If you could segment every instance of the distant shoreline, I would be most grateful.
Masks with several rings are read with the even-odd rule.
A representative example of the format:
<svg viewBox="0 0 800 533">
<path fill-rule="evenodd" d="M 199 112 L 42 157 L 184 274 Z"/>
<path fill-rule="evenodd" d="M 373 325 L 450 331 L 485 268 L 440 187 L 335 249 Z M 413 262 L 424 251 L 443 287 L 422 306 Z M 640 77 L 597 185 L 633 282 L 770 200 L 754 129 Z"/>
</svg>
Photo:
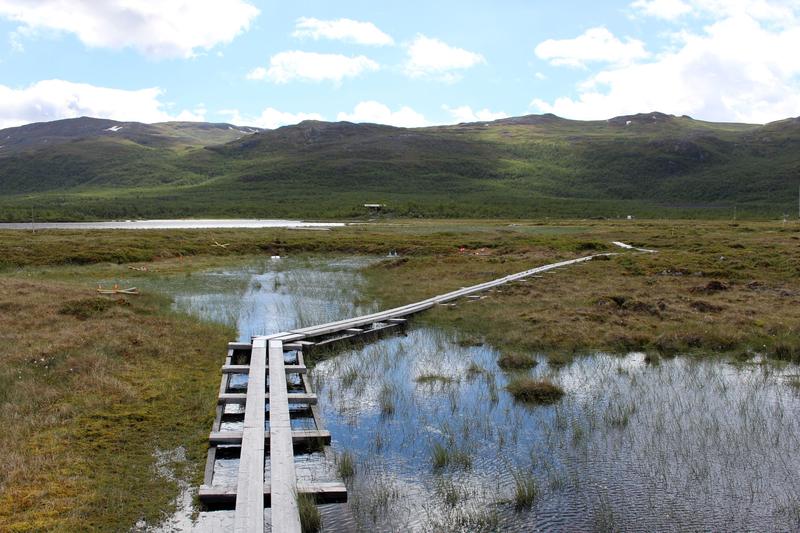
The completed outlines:
<svg viewBox="0 0 800 533">
<path fill-rule="evenodd" d="M 162 220 L 131 220 L 92 222 L 51 222 L 19 223 L 0 223 L 0 230 L 89 229 L 128 229 L 132 230 L 151 229 L 224 229 L 247 228 L 320 228 L 342 227 L 346 224 L 342 222 L 308 222 L 297 220 L 269 219 L 166 219 Z"/>
</svg>

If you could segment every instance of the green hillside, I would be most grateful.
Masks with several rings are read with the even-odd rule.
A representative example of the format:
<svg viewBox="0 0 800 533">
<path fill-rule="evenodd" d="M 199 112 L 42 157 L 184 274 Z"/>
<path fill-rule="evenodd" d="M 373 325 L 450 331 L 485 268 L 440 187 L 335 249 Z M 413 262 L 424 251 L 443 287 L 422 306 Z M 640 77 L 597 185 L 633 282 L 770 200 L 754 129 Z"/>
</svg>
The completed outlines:
<svg viewBox="0 0 800 533">
<path fill-rule="evenodd" d="M 797 188 L 800 183 L 800 119 L 789 119 L 764 125 L 712 123 L 651 112 L 601 121 L 571 121 L 551 115 L 532 115 L 489 122 L 412 129 L 366 124 L 307 122 L 266 132 L 221 124 L 172 123 L 148 125 L 125 122 L 113 133 L 105 120 L 75 119 L 72 136 L 68 120 L 0 131 L 0 137 L 16 139 L 15 149 L 0 148 L 0 219 L 30 219 L 32 206 L 38 219 L 53 218 L 67 219 L 210 216 L 287 217 L 346 217 L 363 215 L 362 203 L 387 203 L 389 213 L 402 216 L 612 216 L 729 217 L 735 205 L 741 216 L 775 217 L 797 211 Z"/>
</svg>

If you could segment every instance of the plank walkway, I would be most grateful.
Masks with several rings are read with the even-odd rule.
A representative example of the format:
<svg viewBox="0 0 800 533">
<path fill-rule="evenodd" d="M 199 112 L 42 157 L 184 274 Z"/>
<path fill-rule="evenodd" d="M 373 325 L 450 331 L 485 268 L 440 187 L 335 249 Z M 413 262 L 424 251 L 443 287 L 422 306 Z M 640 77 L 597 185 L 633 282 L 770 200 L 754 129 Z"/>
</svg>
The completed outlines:
<svg viewBox="0 0 800 533">
<path fill-rule="evenodd" d="M 592 255 L 542 266 L 403 306 L 350 319 L 253 338 L 252 344 L 230 343 L 223 368 L 216 416 L 209 438 L 209 449 L 204 482 L 197 495 L 205 505 L 236 505 L 234 530 L 238 533 L 263 533 L 265 502 L 270 506 L 272 530 L 277 533 L 297 533 L 301 531 L 297 500 L 297 494 L 311 494 L 318 503 L 347 501 L 347 492 L 343 483 L 297 483 L 294 461 L 294 444 L 314 442 L 326 445 L 330 443 L 330 433 L 324 429 L 303 360 L 303 351 L 357 338 L 379 335 L 403 327 L 408 316 L 460 298 L 470 297 L 498 286 L 564 267 L 589 261 L 596 257 L 615 254 L 604 253 Z M 236 486 L 220 486 L 214 483 L 214 466 L 218 452 L 239 446 L 240 461 Z M 291 403 L 308 405 L 315 423 L 315 430 L 292 430 L 289 407 Z M 244 423 L 242 431 L 220 431 L 228 404 L 244 404 Z M 229 392 L 232 375 L 248 374 L 247 393 Z M 288 392 L 286 374 L 299 374 L 304 392 Z M 265 453 L 268 448 L 270 461 L 269 481 L 265 480 Z M 286 365 L 284 354 L 291 351 L 296 353 L 296 362 Z M 269 409 L 269 432 L 265 432 L 267 406 Z"/>
</svg>

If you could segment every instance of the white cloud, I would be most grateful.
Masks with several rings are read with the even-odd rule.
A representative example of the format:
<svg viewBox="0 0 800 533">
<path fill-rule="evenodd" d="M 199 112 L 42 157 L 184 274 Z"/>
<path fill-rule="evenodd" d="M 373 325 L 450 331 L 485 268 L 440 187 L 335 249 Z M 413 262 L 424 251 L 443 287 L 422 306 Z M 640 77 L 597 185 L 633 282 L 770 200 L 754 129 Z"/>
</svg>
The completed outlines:
<svg viewBox="0 0 800 533">
<path fill-rule="evenodd" d="M 271 57 L 269 68 L 258 67 L 250 71 L 247 75 L 247 79 L 268 79 L 275 83 L 286 83 L 293 80 L 311 81 L 318 82 L 329 80 L 337 84 L 341 83 L 344 78 L 356 77 L 362 73 L 379 69 L 378 63 L 364 56 L 348 56 L 336 54 L 328 54 L 297 51 L 283 51 Z"/>
<path fill-rule="evenodd" d="M 421 127 L 429 124 L 423 115 L 406 106 L 402 107 L 396 111 L 392 111 L 388 106 L 376 101 L 362 101 L 356 105 L 352 113 L 340 112 L 337 116 L 337 120 L 359 123 L 371 123 L 384 124 L 402 127 Z"/>
<path fill-rule="evenodd" d="M 199 50 L 208 50 L 219 44 L 228 43 L 240 33 L 248 29 L 250 23 L 259 13 L 258 9 L 245 0 L 229 0 L 222 2 L 215 0 L 114 0 L 0 0 L 0 17 L 21 23 L 26 30 L 54 30 L 75 34 L 86 46 L 118 49 L 131 47 L 149 56 L 158 57 L 191 57 Z"/>
<path fill-rule="evenodd" d="M 645 15 L 668 20 L 673 20 L 692 12 L 692 7 L 682 0 L 636 0 L 630 6 Z"/>
<path fill-rule="evenodd" d="M 364 45 L 374 45 L 381 46 L 394 44 L 392 37 L 382 31 L 371 22 L 364 22 L 343 18 L 335 20 L 321 20 L 314 18 L 301 17 L 296 21 L 295 30 L 292 35 L 298 38 L 312 38 L 316 40 L 323 39 L 339 40 Z"/>
<path fill-rule="evenodd" d="M 759 20 L 769 21 L 780 24 L 791 24 L 797 20 L 796 11 L 800 7 L 800 3 L 796 0 L 635 0 L 630 6 L 645 15 L 670 20 L 674 20 L 684 15 L 692 14 L 696 16 L 717 20 L 734 16 L 747 16 Z"/>
<path fill-rule="evenodd" d="M 452 108 L 444 104 L 443 109 L 449 113 L 457 123 L 492 121 L 508 117 L 509 115 L 504 112 L 493 112 L 486 108 L 474 111 L 470 106 L 461 106 Z"/>
<path fill-rule="evenodd" d="M 293 113 L 280 111 L 269 106 L 263 110 L 259 116 L 254 117 L 242 116 L 238 110 L 233 109 L 220 111 L 219 113 L 229 117 L 227 121 L 240 126 L 252 126 L 271 129 L 274 129 L 282 126 L 296 124 L 305 120 L 324 120 L 320 114 L 316 113 Z"/>
<path fill-rule="evenodd" d="M 676 114 L 686 114 L 709 120 L 753 122 L 762 123 L 800 114 L 800 53 L 800 27 L 777 28 L 763 25 L 752 17 L 741 15 L 721 20 L 705 28 L 701 34 L 683 33 L 683 41 L 676 50 L 663 53 L 652 61 L 608 69 L 593 75 L 580 86 L 578 98 L 563 97 L 551 102 L 535 99 L 531 105 L 539 110 L 573 118 L 596 119 L 619 115 L 656 110 Z"/>
<path fill-rule="evenodd" d="M 609 30 L 603 27 L 595 27 L 587 30 L 581 35 L 573 39 L 556 40 L 552 39 L 540 43 L 535 50 L 536 55 L 554 65 L 577 67 L 584 67 L 587 62 L 603 62 L 619 64 L 626 64 L 645 57 L 648 55 L 643 42 L 635 39 L 626 38 L 624 42 L 615 37 Z"/>
<path fill-rule="evenodd" d="M 435 38 L 430 38 L 420 34 L 406 47 L 408 56 L 404 66 L 405 73 L 412 78 L 429 77 L 451 82 L 457 80 L 461 77 L 458 72 L 486 62 L 482 55 L 463 49 L 451 46 Z"/>
<path fill-rule="evenodd" d="M 159 99 L 163 96 L 163 91 L 156 87 L 134 90 L 122 90 L 54 79 L 40 81 L 22 89 L 17 89 L 0 85 L 0 128 L 15 126 L 28 123 L 86 116 L 124 121 L 157 122 L 172 120 L 204 120 L 205 110 L 202 106 L 194 110 L 183 110 L 176 114 L 170 114 L 168 106 Z"/>
</svg>

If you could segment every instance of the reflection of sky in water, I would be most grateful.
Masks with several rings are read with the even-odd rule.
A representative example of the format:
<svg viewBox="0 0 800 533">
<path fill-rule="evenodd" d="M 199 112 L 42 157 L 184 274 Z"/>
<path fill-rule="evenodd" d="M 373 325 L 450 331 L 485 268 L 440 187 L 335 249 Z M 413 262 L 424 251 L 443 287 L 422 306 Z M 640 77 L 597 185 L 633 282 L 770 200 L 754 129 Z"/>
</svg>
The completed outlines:
<svg viewBox="0 0 800 533">
<path fill-rule="evenodd" d="M 240 341 L 249 341 L 252 336 L 268 334 L 333 321 L 374 311 L 374 307 L 354 304 L 363 279 L 353 270 L 360 262 L 329 262 L 322 265 L 281 259 L 265 264 L 260 268 L 245 272 L 234 270 L 216 272 L 207 276 L 227 278 L 231 287 L 237 285 L 241 288 L 233 293 L 226 292 L 177 294 L 175 298 L 175 307 L 207 319 L 230 324 L 236 323 Z"/>
<path fill-rule="evenodd" d="M 282 258 L 278 260 L 269 259 L 254 261 L 237 268 L 228 268 L 182 276 L 137 279 L 137 285 L 144 290 L 155 290 L 173 296 L 175 309 L 186 312 L 203 319 L 236 326 L 239 340 L 249 342 L 252 336 L 269 334 L 356 316 L 379 310 L 370 302 L 360 302 L 358 298 L 364 280 L 357 270 L 372 260 L 365 258 L 339 259 L 335 260 Z"/>
<path fill-rule="evenodd" d="M 555 406 L 526 407 L 515 403 L 504 389 L 507 378 L 496 366 L 497 352 L 487 347 L 460 347 L 438 331 L 416 328 L 406 337 L 389 338 L 322 362 L 314 370 L 315 387 L 336 451 L 350 450 L 357 456 L 358 472 L 350 497 L 358 525 L 365 531 L 452 530 L 458 524 L 471 524 L 462 530 L 574 530 L 796 530 L 800 524 L 800 489 L 796 451 L 800 446 L 800 398 L 785 384 L 785 376 L 761 367 L 738 368 L 718 362 L 679 358 L 648 367 L 640 353 L 621 358 L 602 355 L 582 357 L 556 373 L 543 360 L 531 373 L 550 378 L 563 385 L 567 395 Z M 533 472 L 541 495 L 530 511 L 516 512 L 508 501 L 514 497 L 514 470 Z M 453 446 L 471 455 L 472 467 L 466 470 L 447 468 L 437 473 L 432 469 L 430 449 L 436 443 Z M 450 376 L 453 383 L 416 384 L 415 377 L 431 373 Z M 444 502 L 448 488 L 461 494 L 455 508 Z M 388 416 L 381 413 L 381 400 L 389 397 L 395 412 Z M 468 374 L 471 361 L 490 372 Z"/>
</svg>

